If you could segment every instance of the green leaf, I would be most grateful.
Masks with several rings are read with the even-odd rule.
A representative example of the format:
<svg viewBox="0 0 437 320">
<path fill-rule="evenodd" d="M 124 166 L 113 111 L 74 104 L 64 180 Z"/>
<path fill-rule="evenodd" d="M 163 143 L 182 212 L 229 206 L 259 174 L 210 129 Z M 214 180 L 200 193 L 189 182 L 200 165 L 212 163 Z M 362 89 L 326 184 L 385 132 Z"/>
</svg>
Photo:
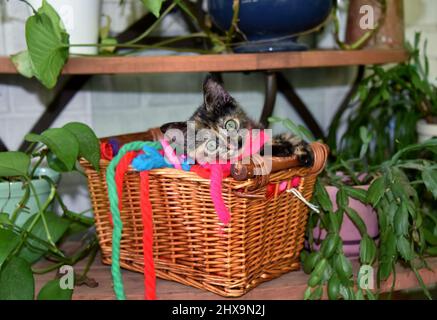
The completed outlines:
<svg viewBox="0 0 437 320">
<path fill-rule="evenodd" d="M 303 134 L 299 128 L 294 122 L 289 119 L 285 119 L 283 122 L 283 125 L 295 135 L 301 138 L 302 139 L 304 139 L 304 135 Z"/>
<path fill-rule="evenodd" d="M 315 138 L 311 131 L 306 127 L 302 125 L 298 125 L 298 127 L 301 133 L 306 137 L 308 141 L 312 142 L 315 141 Z"/>
<path fill-rule="evenodd" d="M 337 250 L 341 242 L 341 237 L 337 234 L 328 234 L 328 236 L 322 242 L 320 251 L 322 254 L 324 258 L 329 259 Z"/>
<path fill-rule="evenodd" d="M 410 242 L 403 236 L 399 238 L 398 239 L 397 244 L 397 248 L 400 254 L 404 260 L 409 261 L 413 259 L 413 255 L 414 255 Z"/>
<path fill-rule="evenodd" d="M 30 53 L 26 50 L 13 55 L 11 55 L 11 60 L 12 62 L 15 66 L 18 72 L 23 76 L 27 78 L 31 78 L 36 75 L 35 74 L 33 69 L 31 60 L 29 54 Z"/>
<path fill-rule="evenodd" d="M 57 12 L 47 1 L 48 0 L 43 0 L 42 6 L 38 9 L 38 13 L 43 13 L 47 15 L 50 19 L 52 22 L 54 27 L 57 32 L 65 32 L 66 30 L 62 20 Z"/>
<path fill-rule="evenodd" d="M 367 203 L 367 191 L 363 189 L 353 187 L 345 186 L 344 187 L 345 191 L 347 192 L 348 196 L 357 200 L 365 204 Z"/>
<path fill-rule="evenodd" d="M 311 252 L 303 261 L 303 269 L 306 274 L 310 274 L 316 265 L 319 261 L 321 257 L 321 256 L 320 252 Z"/>
<path fill-rule="evenodd" d="M 8 213 L 0 213 L 0 224 L 7 225 L 12 225 L 12 222 L 10 221 L 10 217 Z M 2 228 L 1 230 L 0 228 L 0 233 L 2 232 Z M 1 253 L 1 248 L 0 250 L 0 255 Z M 0 269 L 1 267 L 1 262 L 0 264 Z M 0 245 L 1 247 L 1 243 Z M 0 227 L 1 228 L 1 225 Z"/>
<path fill-rule="evenodd" d="M 0 273 L 0 300 L 34 300 L 34 279 L 30 264 L 26 261 L 18 257 L 13 257 L 2 269 Z"/>
<path fill-rule="evenodd" d="M 20 237 L 13 232 L 12 231 L 0 228 L 0 271 L 2 266 L 5 261 L 9 256 L 9 254 L 13 251 L 20 241 Z"/>
<path fill-rule="evenodd" d="M 325 188 L 320 182 L 318 179 L 315 186 L 315 194 L 317 202 L 319 203 L 324 211 L 331 212 L 333 211 L 333 208 L 332 203 L 328 194 Z"/>
<path fill-rule="evenodd" d="M 75 136 L 68 130 L 64 128 L 53 128 L 45 131 L 40 135 L 30 134 L 26 135 L 25 139 L 30 142 L 40 142 L 46 145 L 56 156 L 65 166 L 66 170 L 72 170 L 74 167 L 79 154 L 79 143 Z"/>
<path fill-rule="evenodd" d="M 345 209 L 347 208 L 349 203 L 349 199 L 347 194 L 344 188 L 340 187 L 340 188 L 337 193 L 336 198 L 337 206 L 338 204 L 339 208 Z"/>
<path fill-rule="evenodd" d="M 48 165 L 50 168 L 60 173 L 67 172 L 71 171 L 69 170 L 68 170 L 64 164 L 59 160 L 53 152 L 49 152 L 46 157 Z"/>
<path fill-rule="evenodd" d="M 60 279 L 55 279 L 57 280 L 52 280 L 46 283 L 43 288 L 42 287 L 40 291 L 37 298 L 39 300 L 71 300 L 73 294 L 73 290 L 71 289 L 62 289 L 60 283 Z"/>
<path fill-rule="evenodd" d="M 73 123 L 69 123 L 63 127 L 74 135 L 79 143 L 79 156 L 82 157 L 92 164 L 93 167 L 99 172 L 100 152 L 100 144 L 99 140 L 94 132 L 90 127 L 85 124 L 76 122 L 71 122 Z"/>
<path fill-rule="evenodd" d="M 336 275 L 333 275 L 329 281 L 328 282 L 327 293 L 328 291 L 328 298 L 331 300 L 337 300 L 339 297 L 340 289 L 340 285 L 341 285 L 340 281 Z"/>
<path fill-rule="evenodd" d="M 27 154 L 20 152 L 0 152 L 0 177 L 1 177 L 27 176 L 30 164 L 30 158 Z"/>
<path fill-rule="evenodd" d="M 44 244 L 40 242 L 35 239 L 28 238 L 25 245 L 19 253 L 19 256 L 27 261 L 32 264 L 38 261 L 49 249 Z M 47 225 L 49 231 L 52 239 L 55 244 L 65 233 L 68 229 L 70 225 L 68 221 L 62 218 L 51 212 L 46 212 L 44 215 Z M 35 225 L 31 233 L 33 236 L 38 238 L 43 241 L 47 242 L 48 240 L 47 234 L 45 230 L 43 222 L 41 218 Z M 27 220 L 22 229 L 27 229 L 32 222 L 33 218 Z"/>
<path fill-rule="evenodd" d="M 268 120 L 269 123 L 276 123 L 283 122 L 284 119 L 279 117 L 271 116 L 273 117 L 269 117 Z"/>
<path fill-rule="evenodd" d="M 351 264 L 350 260 L 346 258 L 343 254 L 340 254 L 334 257 L 334 268 L 337 273 L 342 284 L 346 286 L 349 286 L 351 282 L 351 278 L 353 274 L 352 264 Z"/>
<path fill-rule="evenodd" d="M 142 0 L 142 2 L 147 9 L 151 12 L 158 18 L 160 15 L 161 8 L 163 3 L 166 0 Z"/>
<path fill-rule="evenodd" d="M 435 200 L 436 198 L 437 200 L 437 171 L 427 168 L 422 172 L 422 178 L 427 189 L 433 194 Z"/>
<path fill-rule="evenodd" d="M 408 218 L 409 216 L 407 208 L 405 202 L 402 202 L 398 208 L 398 209 L 394 217 L 394 223 L 395 231 L 396 235 L 401 235 L 405 236 L 408 234 L 409 224 L 409 220 Z"/>
<path fill-rule="evenodd" d="M 323 294 L 323 288 L 322 286 L 318 286 L 318 287 L 314 289 L 314 290 L 309 297 L 309 300 L 320 300 L 322 298 Z"/>
<path fill-rule="evenodd" d="M 29 17 L 26 23 L 26 41 L 30 58 L 35 76 L 49 89 L 54 87 L 61 72 L 69 56 L 69 35 L 62 28 L 61 20 L 58 15 L 48 3 L 44 1 L 42 6 L 34 16 Z"/>
<path fill-rule="evenodd" d="M 372 265 L 374 262 L 376 258 L 377 247 L 373 239 L 372 239 L 366 234 L 362 239 L 360 245 L 360 259 L 362 264 L 367 265 Z"/>
<path fill-rule="evenodd" d="M 367 227 L 365 223 L 361 217 L 359 215 L 356 210 L 355 210 L 351 208 L 346 208 L 346 211 L 347 215 L 357 228 L 362 236 L 367 234 Z"/>
<path fill-rule="evenodd" d="M 101 40 L 101 44 L 106 45 L 101 47 L 100 48 L 100 53 L 104 54 L 105 53 L 114 53 L 117 48 L 118 41 L 114 38 L 106 38 Z"/>
<path fill-rule="evenodd" d="M 99 35 L 101 40 L 109 38 L 109 34 L 111 26 L 112 20 L 110 16 L 108 15 L 103 15 L 103 16 L 106 20 L 106 25 L 102 26 L 99 30 Z"/>
<path fill-rule="evenodd" d="M 373 181 L 373 182 L 369 188 L 368 193 L 368 202 L 372 204 L 375 208 L 376 207 L 381 199 L 385 192 L 385 184 L 384 179 L 385 178 L 381 177 Z"/>
</svg>

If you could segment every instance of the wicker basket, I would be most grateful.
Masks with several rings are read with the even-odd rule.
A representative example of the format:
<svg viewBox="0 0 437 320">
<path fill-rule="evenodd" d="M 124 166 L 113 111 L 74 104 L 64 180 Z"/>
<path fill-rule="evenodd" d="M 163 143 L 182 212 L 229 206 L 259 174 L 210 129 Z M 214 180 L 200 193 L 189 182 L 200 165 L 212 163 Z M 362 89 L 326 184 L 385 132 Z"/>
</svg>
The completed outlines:
<svg viewBox="0 0 437 320">
<path fill-rule="evenodd" d="M 154 231 L 154 257 L 156 274 L 159 278 L 176 281 L 194 287 L 207 290 L 225 297 L 240 297 L 261 283 L 270 280 L 290 271 L 299 269 L 299 255 L 304 243 L 304 236 L 307 219 L 308 207 L 299 199 L 287 192 L 278 193 L 279 182 L 290 181 L 294 176 L 302 177 L 299 190 L 308 201 L 312 196 L 314 184 L 318 173 L 323 170 L 328 153 L 326 145 L 313 144 L 316 160 L 313 168 L 293 168 L 273 173 L 262 182 L 256 179 L 237 181 L 231 177 L 223 181 L 223 198 L 232 215 L 231 223 L 220 232 L 218 219 L 210 196 L 209 181 L 201 178 L 194 173 L 171 169 L 158 169 L 150 171 L 150 200 L 152 204 Z M 140 208 L 140 179 L 139 173 L 130 168 L 125 177 L 121 216 L 124 225 L 120 255 L 120 265 L 124 268 L 143 273 L 142 233 L 143 229 Z M 102 171 L 98 173 L 85 161 L 81 162 L 87 175 L 96 225 L 104 264 L 111 264 L 111 254 L 112 232 L 105 174 L 109 162 L 101 160 Z M 135 140 L 155 140 L 154 130 L 146 133 L 118 137 L 122 143 Z M 266 198 L 266 182 L 276 184 L 274 197 Z"/>
</svg>

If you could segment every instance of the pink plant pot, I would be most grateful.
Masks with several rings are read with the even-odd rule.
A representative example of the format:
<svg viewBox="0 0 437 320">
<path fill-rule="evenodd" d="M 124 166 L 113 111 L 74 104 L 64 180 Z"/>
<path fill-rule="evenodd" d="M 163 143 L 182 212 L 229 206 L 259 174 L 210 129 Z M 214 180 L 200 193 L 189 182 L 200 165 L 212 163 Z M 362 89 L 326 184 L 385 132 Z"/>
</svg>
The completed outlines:
<svg viewBox="0 0 437 320">
<path fill-rule="evenodd" d="M 345 213 L 340 231 L 340 235 L 343 241 L 343 247 L 345 255 L 352 258 L 359 257 L 361 234 L 355 225 Z M 349 207 L 354 209 L 363 220 L 367 228 L 368 235 L 375 240 L 378 240 L 379 236 L 379 231 L 377 215 L 372 207 L 354 199 L 350 198 L 348 203 Z M 336 197 L 338 190 L 338 188 L 331 186 L 327 186 L 326 188 L 333 206 L 334 211 L 337 210 Z M 314 239 L 319 239 L 323 240 L 326 236 L 326 231 L 316 227 L 313 232 Z M 356 186 L 356 188 L 367 190 L 369 185 L 363 186 Z M 320 245 L 314 245 L 314 250 L 319 250 Z"/>
</svg>

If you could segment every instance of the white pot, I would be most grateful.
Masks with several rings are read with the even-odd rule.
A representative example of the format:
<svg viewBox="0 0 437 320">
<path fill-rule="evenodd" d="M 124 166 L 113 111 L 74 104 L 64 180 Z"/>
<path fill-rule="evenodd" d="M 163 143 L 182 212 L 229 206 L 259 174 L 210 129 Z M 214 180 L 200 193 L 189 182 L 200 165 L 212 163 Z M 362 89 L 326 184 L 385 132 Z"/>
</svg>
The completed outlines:
<svg viewBox="0 0 437 320">
<path fill-rule="evenodd" d="M 59 14 L 64 24 L 67 31 L 70 35 L 70 44 L 93 44 L 97 43 L 99 35 L 100 17 L 102 0 L 47 0 Z M 73 47 L 69 49 L 71 54 L 87 54 L 94 55 L 98 53 L 98 47 Z M 29 0 L 29 3 L 37 10 L 42 5 L 42 0 Z"/>
<path fill-rule="evenodd" d="M 424 120 L 420 120 L 417 124 L 417 130 L 419 137 L 419 142 L 421 143 L 435 137 L 437 137 L 437 124 L 430 124 L 428 123 Z"/>
</svg>

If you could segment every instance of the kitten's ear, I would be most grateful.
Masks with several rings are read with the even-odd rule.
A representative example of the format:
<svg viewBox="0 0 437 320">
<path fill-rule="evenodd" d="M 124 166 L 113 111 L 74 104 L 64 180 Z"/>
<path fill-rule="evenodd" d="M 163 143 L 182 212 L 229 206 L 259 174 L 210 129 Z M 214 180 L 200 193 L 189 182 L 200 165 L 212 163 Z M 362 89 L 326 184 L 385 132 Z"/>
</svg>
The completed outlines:
<svg viewBox="0 0 437 320">
<path fill-rule="evenodd" d="M 162 125 L 160 128 L 161 132 L 165 135 L 168 130 L 179 130 L 183 132 L 186 132 L 187 130 L 187 122 L 173 122 Z"/>
<path fill-rule="evenodd" d="M 204 104 L 208 111 L 212 112 L 215 108 L 219 108 L 229 103 L 233 102 L 233 99 L 229 93 L 223 87 L 222 83 L 212 75 L 208 75 L 205 80 L 203 84 L 204 98 Z"/>
</svg>

